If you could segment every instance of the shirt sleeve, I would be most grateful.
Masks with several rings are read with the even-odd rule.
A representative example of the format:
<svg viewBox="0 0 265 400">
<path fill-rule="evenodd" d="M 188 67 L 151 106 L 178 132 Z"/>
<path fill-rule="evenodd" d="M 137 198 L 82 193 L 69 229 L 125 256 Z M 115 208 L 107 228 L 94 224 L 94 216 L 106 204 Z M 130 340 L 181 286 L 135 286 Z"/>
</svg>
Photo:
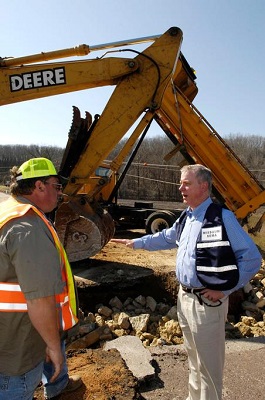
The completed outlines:
<svg viewBox="0 0 265 400">
<path fill-rule="evenodd" d="M 27 300 L 55 295 L 62 292 L 64 285 L 62 281 L 59 254 L 56 248 L 49 229 L 39 217 L 32 215 L 19 220 L 12 226 L 12 232 L 9 236 L 8 247 L 11 264 L 13 265 L 18 281 Z"/>
<path fill-rule="evenodd" d="M 227 210 L 223 210 L 223 219 L 231 246 L 234 252 L 239 270 L 239 280 L 237 285 L 232 290 L 224 291 L 223 292 L 226 296 L 237 290 L 243 287 L 259 270 L 261 266 L 262 257 L 256 246 L 254 242 L 247 233 L 242 227 L 239 223 L 235 216 L 232 212 Z"/>
<path fill-rule="evenodd" d="M 133 242 L 134 249 L 142 249 L 150 251 L 165 250 L 176 248 L 176 221 L 171 228 L 165 229 L 160 232 L 154 233 L 156 234 L 146 235 L 141 238 L 134 239 Z"/>
</svg>

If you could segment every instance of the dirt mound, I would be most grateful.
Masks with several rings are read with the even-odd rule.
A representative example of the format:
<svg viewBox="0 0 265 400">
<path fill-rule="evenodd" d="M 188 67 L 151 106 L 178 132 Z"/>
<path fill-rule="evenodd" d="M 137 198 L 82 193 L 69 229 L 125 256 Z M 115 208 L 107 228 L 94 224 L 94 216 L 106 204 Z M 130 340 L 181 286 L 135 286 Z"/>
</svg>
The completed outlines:
<svg viewBox="0 0 265 400">
<path fill-rule="evenodd" d="M 60 396 L 60 400 L 77 400 L 81 399 L 110 400 L 127 400 L 140 399 L 138 392 L 138 384 L 136 379 L 128 369 L 125 364 L 118 351 L 113 349 L 106 351 L 99 349 L 85 349 L 81 351 L 72 351 L 68 352 L 68 365 L 70 375 L 78 374 L 82 377 L 83 385 L 78 390 L 72 393 L 68 393 Z M 39 387 L 35 395 L 36 399 L 40 400 L 44 400 L 43 392 L 43 388 Z"/>
</svg>

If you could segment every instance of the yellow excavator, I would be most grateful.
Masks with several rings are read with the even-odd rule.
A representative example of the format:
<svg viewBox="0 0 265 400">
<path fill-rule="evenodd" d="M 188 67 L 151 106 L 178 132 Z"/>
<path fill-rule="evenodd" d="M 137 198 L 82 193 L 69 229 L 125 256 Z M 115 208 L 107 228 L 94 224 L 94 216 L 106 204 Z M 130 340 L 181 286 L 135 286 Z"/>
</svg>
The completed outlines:
<svg viewBox="0 0 265 400">
<path fill-rule="evenodd" d="M 123 209 L 115 205 L 115 197 L 126 168 L 117 180 L 116 178 L 125 160 L 129 166 L 151 123 L 155 120 L 173 143 L 172 151 L 164 157 L 168 159 L 180 152 L 187 163 L 202 163 L 213 171 L 214 195 L 241 220 L 245 219 L 265 203 L 265 191 L 262 186 L 195 107 L 192 103 L 198 91 L 194 72 L 181 52 L 182 32 L 179 28 L 173 27 L 161 35 L 93 46 L 83 45 L 70 49 L 66 49 L 17 58 L 0 59 L 0 106 L 28 100 L 108 85 L 115 85 L 114 90 L 101 115 L 94 118 L 87 112 L 85 118 L 81 118 L 79 110 L 74 107 L 73 120 L 59 173 L 66 178 L 63 194 L 63 200 L 56 212 L 55 221 L 58 232 L 68 254 L 70 261 L 77 261 L 96 255 L 114 235 L 114 221 L 123 215 L 127 217 L 145 219 L 151 232 L 154 222 L 158 221 L 155 229 L 173 221 L 177 214 L 172 211 L 160 211 L 139 209 L 135 207 Z M 150 41 L 153 43 L 142 52 L 131 49 L 125 49 L 133 54 L 134 58 L 112 57 L 113 51 L 107 52 L 99 58 L 79 61 L 51 61 L 76 56 L 85 56 L 94 51 L 113 49 Z M 107 162 L 109 154 L 131 129 L 130 135 L 115 158 Z"/>
</svg>

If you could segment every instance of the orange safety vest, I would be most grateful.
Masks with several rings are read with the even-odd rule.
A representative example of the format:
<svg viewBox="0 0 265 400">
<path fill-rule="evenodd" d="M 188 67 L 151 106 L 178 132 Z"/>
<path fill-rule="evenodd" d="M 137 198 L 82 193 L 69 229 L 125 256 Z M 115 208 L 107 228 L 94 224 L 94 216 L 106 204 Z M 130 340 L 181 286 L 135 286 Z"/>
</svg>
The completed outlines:
<svg viewBox="0 0 265 400">
<path fill-rule="evenodd" d="M 64 283 L 64 290 L 61 294 L 55 295 L 57 307 L 61 315 L 61 327 L 64 331 L 69 329 L 78 323 L 77 312 L 77 305 L 74 280 L 70 265 L 64 249 L 54 228 L 41 211 L 31 204 L 20 203 L 12 197 L 5 203 L 3 211 L 0 212 L 0 229 L 9 221 L 15 218 L 18 218 L 24 215 L 31 209 L 40 217 L 49 229 L 53 238 L 56 247 L 59 254 L 62 279 Z M 15 282 L 0 282 L 0 312 L 27 312 L 27 303 L 23 293 L 19 284 Z"/>
</svg>

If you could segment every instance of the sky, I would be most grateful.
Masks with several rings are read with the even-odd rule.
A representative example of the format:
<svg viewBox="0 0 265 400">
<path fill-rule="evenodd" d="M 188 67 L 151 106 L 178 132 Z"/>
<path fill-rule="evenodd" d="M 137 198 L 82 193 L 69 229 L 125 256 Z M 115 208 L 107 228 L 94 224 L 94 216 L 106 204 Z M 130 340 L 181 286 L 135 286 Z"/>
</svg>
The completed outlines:
<svg viewBox="0 0 265 400">
<path fill-rule="evenodd" d="M 84 43 L 90 46 L 162 34 L 174 25 L 183 31 L 182 53 L 196 72 L 199 92 L 193 103 L 220 135 L 224 138 L 230 134 L 265 136 L 265 103 L 264 99 L 265 87 L 264 71 L 265 51 L 265 0 L 137 0 L 133 1 L 125 0 L 14 0 L 10 1 L 0 0 L 1 17 L 0 30 L 0 57 L 17 57 L 74 47 Z M 1 144 L 16 144 L 65 147 L 72 120 L 72 106 L 77 106 L 83 116 L 86 110 L 93 115 L 102 113 L 114 87 L 104 87 L 60 95 L 13 104 L 0 107 L 1 133 Z M 165 135 L 154 122 L 148 135 Z M 78 57 L 78 60 L 98 57 L 97 52 L 91 52 L 87 57 Z M 152 43 L 133 47 L 140 52 Z"/>
</svg>

